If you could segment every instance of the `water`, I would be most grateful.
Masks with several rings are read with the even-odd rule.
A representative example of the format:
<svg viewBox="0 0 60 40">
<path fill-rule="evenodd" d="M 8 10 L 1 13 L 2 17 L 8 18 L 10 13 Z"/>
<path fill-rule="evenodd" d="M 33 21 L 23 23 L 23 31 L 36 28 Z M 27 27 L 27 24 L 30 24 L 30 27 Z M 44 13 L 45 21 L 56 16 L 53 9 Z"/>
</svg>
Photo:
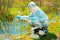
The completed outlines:
<svg viewBox="0 0 60 40">
<path fill-rule="evenodd" d="M 29 24 L 27 22 L 23 22 L 20 20 L 16 20 L 16 18 L 14 18 L 12 22 L 2 21 L 0 21 L 0 27 L 1 25 L 0 34 L 14 34 L 12 35 L 16 34 L 14 35 L 22 34 L 26 34 L 26 32 L 28 31 L 24 30 L 24 27 L 27 27 L 25 26 Z M 22 27 L 23 29 L 21 29 Z"/>
</svg>

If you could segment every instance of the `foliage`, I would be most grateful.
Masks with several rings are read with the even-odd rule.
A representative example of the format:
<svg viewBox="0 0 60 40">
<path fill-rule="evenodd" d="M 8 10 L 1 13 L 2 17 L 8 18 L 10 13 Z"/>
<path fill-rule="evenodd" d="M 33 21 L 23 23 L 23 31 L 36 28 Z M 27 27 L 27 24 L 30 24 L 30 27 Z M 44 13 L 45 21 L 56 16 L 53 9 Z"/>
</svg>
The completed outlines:
<svg viewBox="0 0 60 40">
<path fill-rule="evenodd" d="M 19 14 L 22 15 L 28 15 L 29 13 L 29 8 L 28 10 L 27 6 L 30 1 L 34 1 L 38 6 L 48 14 L 52 14 L 50 13 L 58 15 L 60 12 L 59 13 L 60 7 L 60 3 L 59 5 L 60 1 L 60 0 L 49 0 L 51 1 L 47 0 L 36 0 L 38 1 L 34 0 L 27 0 L 29 1 L 25 0 L 1 0 L 0 5 L 0 10 L 1 8 L 0 13 L 0 20 L 8 20 L 8 21 L 12 20 L 15 16 Z M 47 12 L 47 10 L 48 10 L 48 11 Z"/>
<path fill-rule="evenodd" d="M 44 40 L 45 39 L 45 40 L 50 40 L 51 39 L 51 40 L 56 40 L 54 39 L 55 36 L 54 36 L 54 33 L 55 35 L 60 36 L 60 31 L 59 30 L 60 30 L 60 0 L 37 0 L 37 1 L 36 0 L 29 0 L 27 1 L 27 0 L 0 0 L 0 20 L 2 20 L 4 22 L 4 21 L 12 21 L 15 18 L 16 15 L 21 15 L 22 16 L 22 15 L 29 15 L 30 14 L 30 12 L 27 6 L 29 2 L 34 1 L 48 16 L 50 21 L 50 26 L 48 27 L 49 32 L 48 35 L 44 38 L 40 40 Z M 31 27 L 30 26 L 25 28 L 25 30 L 27 30 L 28 31 L 26 35 L 18 35 L 21 36 L 21 40 L 34 40 L 30 38 L 29 34 L 30 34 L 30 29 Z M 11 38 L 12 40 L 16 40 L 17 37 L 19 36 L 16 36 L 16 35 L 12 36 L 12 38 Z M 1 24 L 0 24 L 0 29 L 2 29 L 3 26 L 1 26 Z M 0 40 L 1 40 L 1 37 Z M 29 37 L 27 38 L 27 37 Z M 51 37 L 49 38 L 49 37 Z M 1 22 L 0 22 L 1 23 Z M 22 28 L 21 29 L 22 29 Z M 20 39 L 20 38 L 19 39 Z"/>
</svg>

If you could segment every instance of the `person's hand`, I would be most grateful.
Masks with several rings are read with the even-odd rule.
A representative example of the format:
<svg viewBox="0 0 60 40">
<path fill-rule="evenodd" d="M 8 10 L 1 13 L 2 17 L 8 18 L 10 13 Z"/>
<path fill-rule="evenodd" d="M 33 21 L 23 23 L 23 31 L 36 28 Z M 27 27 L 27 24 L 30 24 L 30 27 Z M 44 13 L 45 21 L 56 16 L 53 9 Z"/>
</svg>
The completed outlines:
<svg viewBox="0 0 60 40">
<path fill-rule="evenodd" d="M 16 18 L 21 18 L 21 16 L 17 15 Z"/>
</svg>

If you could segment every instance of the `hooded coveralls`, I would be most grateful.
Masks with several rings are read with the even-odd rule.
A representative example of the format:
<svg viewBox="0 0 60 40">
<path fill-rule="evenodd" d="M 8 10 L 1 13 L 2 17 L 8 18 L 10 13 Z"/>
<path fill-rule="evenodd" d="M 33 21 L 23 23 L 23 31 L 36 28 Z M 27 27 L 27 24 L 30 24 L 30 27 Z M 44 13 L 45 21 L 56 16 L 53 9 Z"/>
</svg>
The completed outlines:
<svg viewBox="0 0 60 40">
<path fill-rule="evenodd" d="M 43 27 L 47 28 L 49 24 L 49 20 L 47 16 L 40 8 L 38 8 L 35 4 L 32 4 L 32 3 L 30 4 L 31 7 L 36 7 L 36 12 L 31 12 L 30 15 L 27 16 L 16 16 L 17 18 L 23 19 L 23 20 L 27 20 L 30 21 L 29 23 L 32 25 L 36 26 L 36 27 L 40 27 L 41 29 Z M 31 20 L 31 21 L 30 20 Z"/>
<path fill-rule="evenodd" d="M 39 27 L 41 28 L 44 27 L 48 27 L 49 23 L 49 20 L 46 14 L 41 10 L 37 10 L 36 12 L 31 12 L 29 16 L 20 16 L 20 19 L 27 20 L 31 20 L 31 22 L 28 22 L 32 25 L 36 25 L 34 26 Z"/>
</svg>

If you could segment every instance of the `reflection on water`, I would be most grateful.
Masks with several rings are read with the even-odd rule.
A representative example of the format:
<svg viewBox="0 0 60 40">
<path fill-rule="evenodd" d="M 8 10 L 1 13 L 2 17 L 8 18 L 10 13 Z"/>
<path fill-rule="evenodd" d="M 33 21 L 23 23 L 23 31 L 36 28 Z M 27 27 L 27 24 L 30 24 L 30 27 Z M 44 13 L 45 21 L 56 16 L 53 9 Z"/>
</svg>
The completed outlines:
<svg viewBox="0 0 60 40">
<path fill-rule="evenodd" d="M 14 18 L 12 22 L 2 21 L 0 21 L 0 34 L 26 34 L 26 30 L 24 30 L 24 28 L 28 23 L 20 21 L 21 20 L 16 20 L 16 18 Z M 21 29 L 22 26 L 23 29 Z"/>
</svg>

